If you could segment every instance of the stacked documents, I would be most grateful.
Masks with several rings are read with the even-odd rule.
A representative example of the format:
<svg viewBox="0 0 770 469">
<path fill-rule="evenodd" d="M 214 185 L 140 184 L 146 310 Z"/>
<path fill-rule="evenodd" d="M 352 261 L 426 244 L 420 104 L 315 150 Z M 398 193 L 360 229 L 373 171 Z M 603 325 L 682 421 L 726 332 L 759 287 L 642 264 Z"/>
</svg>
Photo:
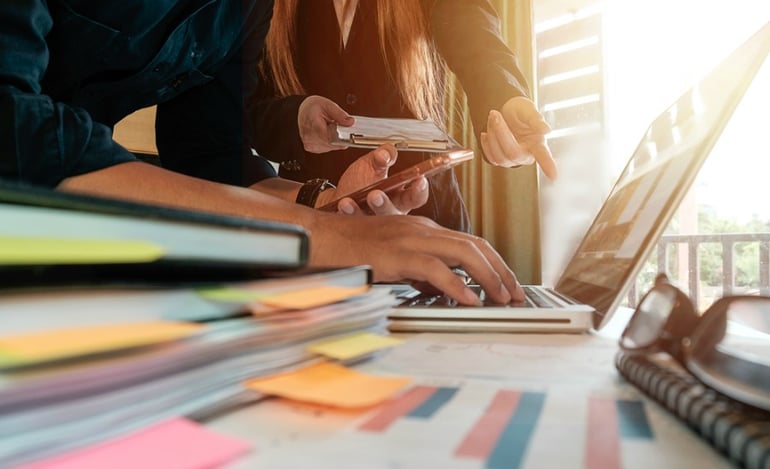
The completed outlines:
<svg viewBox="0 0 770 469">
<path fill-rule="evenodd" d="M 108 447 L 118 440 L 159 444 L 173 434 L 205 438 L 207 433 L 186 418 L 200 418 L 264 396 L 253 380 L 305 369 L 318 362 L 334 365 L 363 358 L 373 350 L 347 357 L 332 357 L 322 352 L 318 344 L 349 339 L 352 334 L 385 334 L 387 313 L 396 301 L 389 293 L 371 289 L 372 271 L 365 266 L 310 271 L 306 267 L 309 243 L 307 232 L 296 226 L 73 195 L 0 181 L 0 332 L 0 468 L 31 463 L 35 467 L 63 467 L 49 458 L 73 459 L 73 453 Z M 128 467 L 145 467 L 120 456 Z M 193 460 L 193 468 L 209 463 Z"/>
<path fill-rule="evenodd" d="M 176 310 L 162 317 L 150 318 L 138 311 L 133 322 L 125 312 L 114 318 L 106 307 L 100 322 L 91 310 L 80 316 L 75 308 L 64 311 L 50 307 L 34 309 L 29 295 L 0 295 L 0 411 L 0 467 L 35 461 L 113 438 L 180 416 L 200 416 L 234 404 L 260 398 L 260 394 L 244 386 L 244 381 L 302 367 L 324 358 L 311 348 L 315 344 L 361 332 L 385 333 L 387 313 L 395 299 L 386 291 L 368 288 L 369 269 L 362 267 L 310 274 L 293 276 L 248 283 L 248 289 L 229 284 L 218 289 L 210 286 L 195 293 L 210 301 L 228 303 L 230 307 L 216 308 L 215 319 L 202 317 L 199 310 L 192 311 L 193 321 L 184 319 L 184 310 Z M 24 303 L 27 314 L 14 316 L 3 301 Z M 44 328 L 47 322 L 62 326 L 62 315 L 68 316 L 70 327 Z M 221 312 L 229 309 L 238 313 L 223 318 Z"/>
</svg>

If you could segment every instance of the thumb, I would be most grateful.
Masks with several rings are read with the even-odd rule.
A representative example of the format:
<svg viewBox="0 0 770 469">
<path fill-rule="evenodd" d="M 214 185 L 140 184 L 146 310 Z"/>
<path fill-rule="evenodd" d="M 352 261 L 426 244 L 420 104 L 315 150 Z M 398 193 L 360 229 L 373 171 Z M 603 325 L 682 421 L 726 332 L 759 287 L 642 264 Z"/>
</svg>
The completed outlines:
<svg viewBox="0 0 770 469">
<path fill-rule="evenodd" d="M 538 133 L 545 134 L 550 133 L 551 129 L 550 125 L 546 122 L 544 118 L 539 112 L 535 110 L 533 114 L 530 118 L 528 124 L 530 128 L 534 131 Z"/>
<path fill-rule="evenodd" d="M 383 144 L 372 152 L 374 160 L 374 167 L 386 170 L 396 162 L 397 158 L 397 149 L 391 144 Z"/>
<path fill-rule="evenodd" d="M 330 121 L 332 121 L 344 126 L 351 126 L 355 121 L 355 119 L 334 102 L 328 100 L 322 103 L 327 119 Z"/>
<path fill-rule="evenodd" d="M 526 105 L 523 109 L 526 114 L 526 121 L 528 126 L 534 131 L 538 133 L 546 134 L 551 131 L 551 128 L 537 108 L 534 102 L 527 100 L 525 100 Z"/>
</svg>

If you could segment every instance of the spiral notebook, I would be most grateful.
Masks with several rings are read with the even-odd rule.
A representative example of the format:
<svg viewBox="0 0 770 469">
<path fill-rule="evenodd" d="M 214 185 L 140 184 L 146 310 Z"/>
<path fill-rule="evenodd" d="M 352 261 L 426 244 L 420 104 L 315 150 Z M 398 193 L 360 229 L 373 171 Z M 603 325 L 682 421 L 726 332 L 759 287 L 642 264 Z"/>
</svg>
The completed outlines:
<svg viewBox="0 0 770 469">
<path fill-rule="evenodd" d="M 669 357 L 662 355 L 636 355 L 619 352 L 616 358 L 616 367 L 625 379 L 654 400 L 674 416 L 682 421 L 697 434 L 740 466 L 750 468 L 762 468 L 770 464 L 770 414 L 749 408 L 720 395 L 704 386 Z"/>
</svg>

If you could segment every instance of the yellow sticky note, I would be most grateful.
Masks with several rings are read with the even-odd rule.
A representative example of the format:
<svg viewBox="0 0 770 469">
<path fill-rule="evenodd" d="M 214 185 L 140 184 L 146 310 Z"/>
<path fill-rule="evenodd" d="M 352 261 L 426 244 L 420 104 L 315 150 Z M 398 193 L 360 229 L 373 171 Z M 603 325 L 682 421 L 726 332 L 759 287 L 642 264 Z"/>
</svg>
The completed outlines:
<svg viewBox="0 0 770 469">
<path fill-rule="evenodd" d="M 369 333 L 359 333 L 351 335 L 321 342 L 312 345 L 307 348 L 309 352 L 318 354 L 340 360 L 344 360 L 354 358 L 397 345 L 403 341 L 393 337 L 385 336 Z"/>
<path fill-rule="evenodd" d="M 275 294 L 262 298 L 261 302 L 270 306 L 289 309 L 307 309 L 333 303 L 344 300 L 365 292 L 370 288 L 368 286 L 350 287 L 332 286 L 326 285 L 322 286 L 312 287 Z"/>
<path fill-rule="evenodd" d="M 179 339 L 195 334 L 203 329 L 203 325 L 192 323 L 160 321 L 138 323 L 96 326 L 46 331 L 14 336 L 0 337 L 0 366 L 19 366 L 95 353 L 153 344 Z"/>
<path fill-rule="evenodd" d="M 410 382 L 410 378 L 367 375 L 332 363 L 320 363 L 293 372 L 247 381 L 244 385 L 249 388 L 265 394 L 278 396 L 299 401 L 344 408 L 354 408 L 371 406 L 381 403 L 403 388 Z"/>
<path fill-rule="evenodd" d="M 70 239 L 66 238 L 28 238 L 0 236 L 0 265 L 4 264 L 27 265 L 50 264 L 107 263 L 134 263 L 154 261 L 162 257 L 165 252 L 163 248 L 155 244 L 139 240 Z"/>
<path fill-rule="evenodd" d="M 261 300 L 270 294 L 260 291 L 252 291 L 244 289 L 224 287 L 222 288 L 216 288 L 198 289 L 197 292 L 199 296 L 206 299 L 216 301 L 248 303 Z"/>
</svg>

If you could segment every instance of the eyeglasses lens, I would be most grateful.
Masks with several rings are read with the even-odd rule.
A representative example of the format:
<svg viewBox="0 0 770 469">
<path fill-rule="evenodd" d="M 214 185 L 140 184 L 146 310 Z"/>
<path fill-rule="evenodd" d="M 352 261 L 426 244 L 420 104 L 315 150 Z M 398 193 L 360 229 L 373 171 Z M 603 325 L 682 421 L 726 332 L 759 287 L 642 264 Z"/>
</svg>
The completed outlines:
<svg viewBox="0 0 770 469">
<path fill-rule="evenodd" d="M 648 347 L 657 341 L 676 303 L 677 298 L 674 288 L 656 287 L 643 298 L 624 333 L 622 340 L 625 347 L 634 348 Z"/>
<path fill-rule="evenodd" d="M 697 326 L 691 337 L 691 354 L 688 364 L 690 371 L 711 387 L 735 399 L 766 410 L 770 410 L 770 338 L 770 297 L 745 297 L 743 298 L 725 298 L 724 309 L 717 303 L 703 315 L 704 320 Z"/>
<path fill-rule="evenodd" d="M 738 356 L 746 360 L 770 366 L 770 298 L 756 297 L 758 298 L 736 298 L 729 302 L 726 309 L 727 322 L 726 329 L 717 346 L 721 352 L 734 356 Z M 701 344 L 695 342 L 706 336 L 703 334 L 696 334 L 693 338 L 693 348 L 697 349 Z"/>
</svg>

